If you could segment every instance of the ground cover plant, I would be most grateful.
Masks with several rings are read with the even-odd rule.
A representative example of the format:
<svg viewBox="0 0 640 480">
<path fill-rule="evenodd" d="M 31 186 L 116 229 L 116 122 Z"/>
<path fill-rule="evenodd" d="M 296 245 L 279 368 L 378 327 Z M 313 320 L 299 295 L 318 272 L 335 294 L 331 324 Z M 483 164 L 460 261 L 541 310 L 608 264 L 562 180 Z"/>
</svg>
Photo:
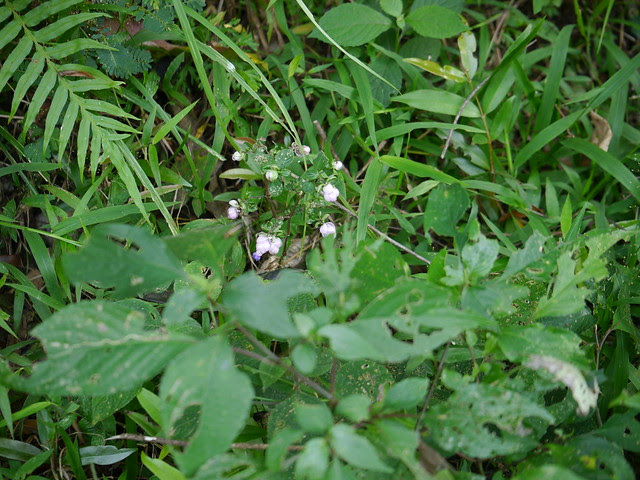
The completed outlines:
<svg viewBox="0 0 640 480">
<path fill-rule="evenodd" d="M 156 0 L 5 0 L 0 6 L 0 255 L 0 477 L 11 479 L 483 479 L 634 479 L 640 466 L 640 422 L 638 226 L 639 172 L 640 8 L 632 2 L 597 1 L 383 0 L 353 2 Z"/>
</svg>

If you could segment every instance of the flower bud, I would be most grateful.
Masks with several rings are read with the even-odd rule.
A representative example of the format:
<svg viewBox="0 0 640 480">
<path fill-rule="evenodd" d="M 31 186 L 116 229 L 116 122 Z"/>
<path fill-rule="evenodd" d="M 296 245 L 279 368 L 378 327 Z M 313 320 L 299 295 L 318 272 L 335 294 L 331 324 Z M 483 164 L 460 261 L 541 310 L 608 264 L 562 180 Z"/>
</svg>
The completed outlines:
<svg viewBox="0 0 640 480">
<path fill-rule="evenodd" d="M 258 261 L 260 260 L 262 255 L 258 254 L 258 252 L 254 252 L 252 255 L 252 257 L 254 261 Z"/>
<path fill-rule="evenodd" d="M 343 163 L 339 160 L 335 160 L 332 165 L 334 170 L 341 170 L 343 167 Z"/>
<path fill-rule="evenodd" d="M 278 172 L 274 170 L 270 170 L 266 172 L 265 176 L 267 180 L 271 182 L 276 180 L 278 177 Z"/>
<path fill-rule="evenodd" d="M 325 201 L 330 202 L 335 202 L 338 198 L 340 193 L 338 189 L 331 184 L 328 184 L 323 187 L 322 191 Z"/>
<path fill-rule="evenodd" d="M 239 202 L 237 200 L 233 199 L 228 202 L 231 207 L 238 208 L 239 206 Z"/>
<path fill-rule="evenodd" d="M 311 152 L 311 148 L 309 146 L 305 145 L 303 145 L 302 148 L 302 153 L 305 155 L 309 155 Z"/>
<path fill-rule="evenodd" d="M 239 211 L 238 208 L 234 207 L 229 207 L 227 211 L 227 215 L 229 219 L 233 220 L 237 219 L 239 215 Z"/>
<path fill-rule="evenodd" d="M 242 155 L 240 152 L 236 151 L 235 151 L 232 156 L 232 160 L 238 162 L 242 159 Z"/>
<path fill-rule="evenodd" d="M 336 235 L 336 228 L 333 222 L 326 222 L 321 226 L 319 230 L 322 236 L 324 237 L 328 235 Z"/>
</svg>

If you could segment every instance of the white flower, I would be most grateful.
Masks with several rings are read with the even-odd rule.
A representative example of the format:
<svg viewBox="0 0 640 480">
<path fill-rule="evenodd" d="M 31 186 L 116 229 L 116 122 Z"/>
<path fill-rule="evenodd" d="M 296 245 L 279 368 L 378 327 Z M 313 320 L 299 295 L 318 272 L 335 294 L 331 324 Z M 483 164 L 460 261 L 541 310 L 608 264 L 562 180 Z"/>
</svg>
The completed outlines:
<svg viewBox="0 0 640 480">
<path fill-rule="evenodd" d="M 302 148 L 302 153 L 305 155 L 309 155 L 311 152 L 311 148 L 309 146 L 305 145 L 303 145 Z"/>
<path fill-rule="evenodd" d="M 228 202 L 231 207 L 239 208 L 239 202 L 237 200 L 233 199 Z"/>
<path fill-rule="evenodd" d="M 337 160 L 335 161 L 334 161 L 332 165 L 335 170 L 340 170 L 343 168 L 343 164 L 341 161 Z"/>
<path fill-rule="evenodd" d="M 242 155 L 240 152 L 236 151 L 235 151 L 232 156 L 232 160 L 237 162 L 241 160 L 242 159 Z"/>
<path fill-rule="evenodd" d="M 278 172 L 274 170 L 270 170 L 266 172 L 265 176 L 268 181 L 275 181 L 278 177 Z"/>
<path fill-rule="evenodd" d="M 270 251 L 272 247 L 269 237 L 265 234 L 262 233 L 257 236 L 256 242 L 256 254 L 260 256 Z"/>
<path fill-rule="evenodd" d="M 327 222 L 322 225 L 321 226 L 319 230 L 323 237 L 327 236 L 328 235 L 336 235 L 336 228 L 333 222 Z"/>
<path fill-rule="evenodd" d="M 272 237 L 270 237 L 270 240 L 271 246 L 268 252 L 274 255 L 278 253 L 282 245 L 282 240 L 278 238 Z"/>
<path fill-rule="evenodd" d="M 237 219 L 239 215 L 239 211 L 238 208 L 231 206 L 233 207 L 229 207 L 227 211 L 227 215 L 229 219 L 233 220 Z"/>
<path fill-rule="evenodd" d="M 335 202 L 338 198 L 340 193 L 338 189 L 331 184 L 328 184 L 323 187 L 322 191 L 324 198 L 327 202 Z"/>
</svg>

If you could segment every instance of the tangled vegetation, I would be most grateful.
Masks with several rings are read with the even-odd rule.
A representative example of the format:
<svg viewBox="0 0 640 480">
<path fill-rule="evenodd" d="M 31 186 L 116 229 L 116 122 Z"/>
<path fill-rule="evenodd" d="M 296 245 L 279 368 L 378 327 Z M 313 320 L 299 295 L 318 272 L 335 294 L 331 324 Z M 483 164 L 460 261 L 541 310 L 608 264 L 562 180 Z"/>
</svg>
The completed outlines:
<svg viewBox="0 0 640 480">
<path fill-rule="evenodd" d="M 349 2 L 168 0 L 4 0 L 0 6 L 0 243 L 0 477 L 11 479 L 440 479 L 633 479 L 640 468 L 639 275 L 640 7 L 631 1 L 379 0 Z"/>
</svg>

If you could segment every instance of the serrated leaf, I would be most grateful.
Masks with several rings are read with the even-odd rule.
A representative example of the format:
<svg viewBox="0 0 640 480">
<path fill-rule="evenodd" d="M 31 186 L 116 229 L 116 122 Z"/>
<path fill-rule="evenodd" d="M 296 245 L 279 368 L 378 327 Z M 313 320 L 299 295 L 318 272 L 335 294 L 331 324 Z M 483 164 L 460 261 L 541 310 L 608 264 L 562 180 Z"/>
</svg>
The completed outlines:
<svg viewBox="0 0 640 480">
<path fill-rule="evenodd" d="M 391 27 L 391 20 L 387 17 L 375 10 L 363 4 L 348 3 L 339 5 L 331 9 L 320 18 L 318 23 L 334 41 L 344 47 L 357 46 L 367 43 L 375 39 L 379 35 Z M 313 35 L 319 39 L 324 40 L 324 36 L 318 32 Z"/>
<path fill-rule="evenodd" d="M 437 5 L 427 5 L 412 11 L 406 18 L 407 23 L 420 35 L 432 38 L 446 38 L 455 36 L 468 29 L 462 20 L 460 16 L 451 10 Z"/>
<path fill-rule="evenodd" d="M 32 334 L 40 339 L 47 354 L 47 359 L 35 365 L 32 375 L 27 378 L 15 377 L 10 380 L 19 389 L 51 395 L 78 395 L 97 396 L 132 390 L 157 373 L 176 355 L 190 344 L 190 340 L 168 337 L 156 331 L 150 331 L 145 328 L 145 315 L 140 312 L 119 304 L 102 301 L 85 301 L 62 308 L 33 330 Z"/>
<path fill-rule="evenodd" d="M 234 439 L 244 426 L 250 410 L 254 394 L 251 383 L 247 377 L 236 369 L 232 350 L 221 337 L 212 337 L 195 345 L 178 356 L 167 368 L 160 385 L 160 397 L 166 402 L 162 410 L 163 428 L 170 436 L 176 423 L 185 413 L 187 409 L 197 408 L 199 412 L 197 428 L 183 452 L 174 454 L 181 471 L 191 477 L 208 459 L 226 451 Z"/>
<path fill-rule="evenodd" d="M 122 298 L 150 291 L 184 276 L 182 266 L 163 241 L 140 228 L 124 225 L 100 225 L 94 229 L 88 243 L 77 252 L 68 254 L 63 257 L 63 265 L 72 282 L 91 282 L 106 287 L 114 287 L 113 297 Z M 117 239 L 126 239 L 138 248 L 123 248 L 120 243 L 113 241 L 110 237 Z"/>
<path fill-rule="evenodd" d="M 391 473 L 393 470 L 381 460 L 375 448 L 367 438 L 357 434 L 352 426 L 341 423 L 333 426 L 330 432 L 331 445 L 338 456 L 348 463 L 362 469 L 387 473 Z"/>
<path fill-rule="evenodd" d="M 310 278 L 299 272 L 285 270 L 276 280 L 265 283 L 254 273 L 246 273 L 232 280 L 225 289 L 222 296 L 222 306 L 235 318 L 241 323 L 265 333 L 280 339 L 295 338 L 301 335 L 290 317 L 287 301 L 291 298 L 303 293 L 317 294 L 316 287 Z M 252 301 L 247 301 L 249 295 Z"/>
</svg>

